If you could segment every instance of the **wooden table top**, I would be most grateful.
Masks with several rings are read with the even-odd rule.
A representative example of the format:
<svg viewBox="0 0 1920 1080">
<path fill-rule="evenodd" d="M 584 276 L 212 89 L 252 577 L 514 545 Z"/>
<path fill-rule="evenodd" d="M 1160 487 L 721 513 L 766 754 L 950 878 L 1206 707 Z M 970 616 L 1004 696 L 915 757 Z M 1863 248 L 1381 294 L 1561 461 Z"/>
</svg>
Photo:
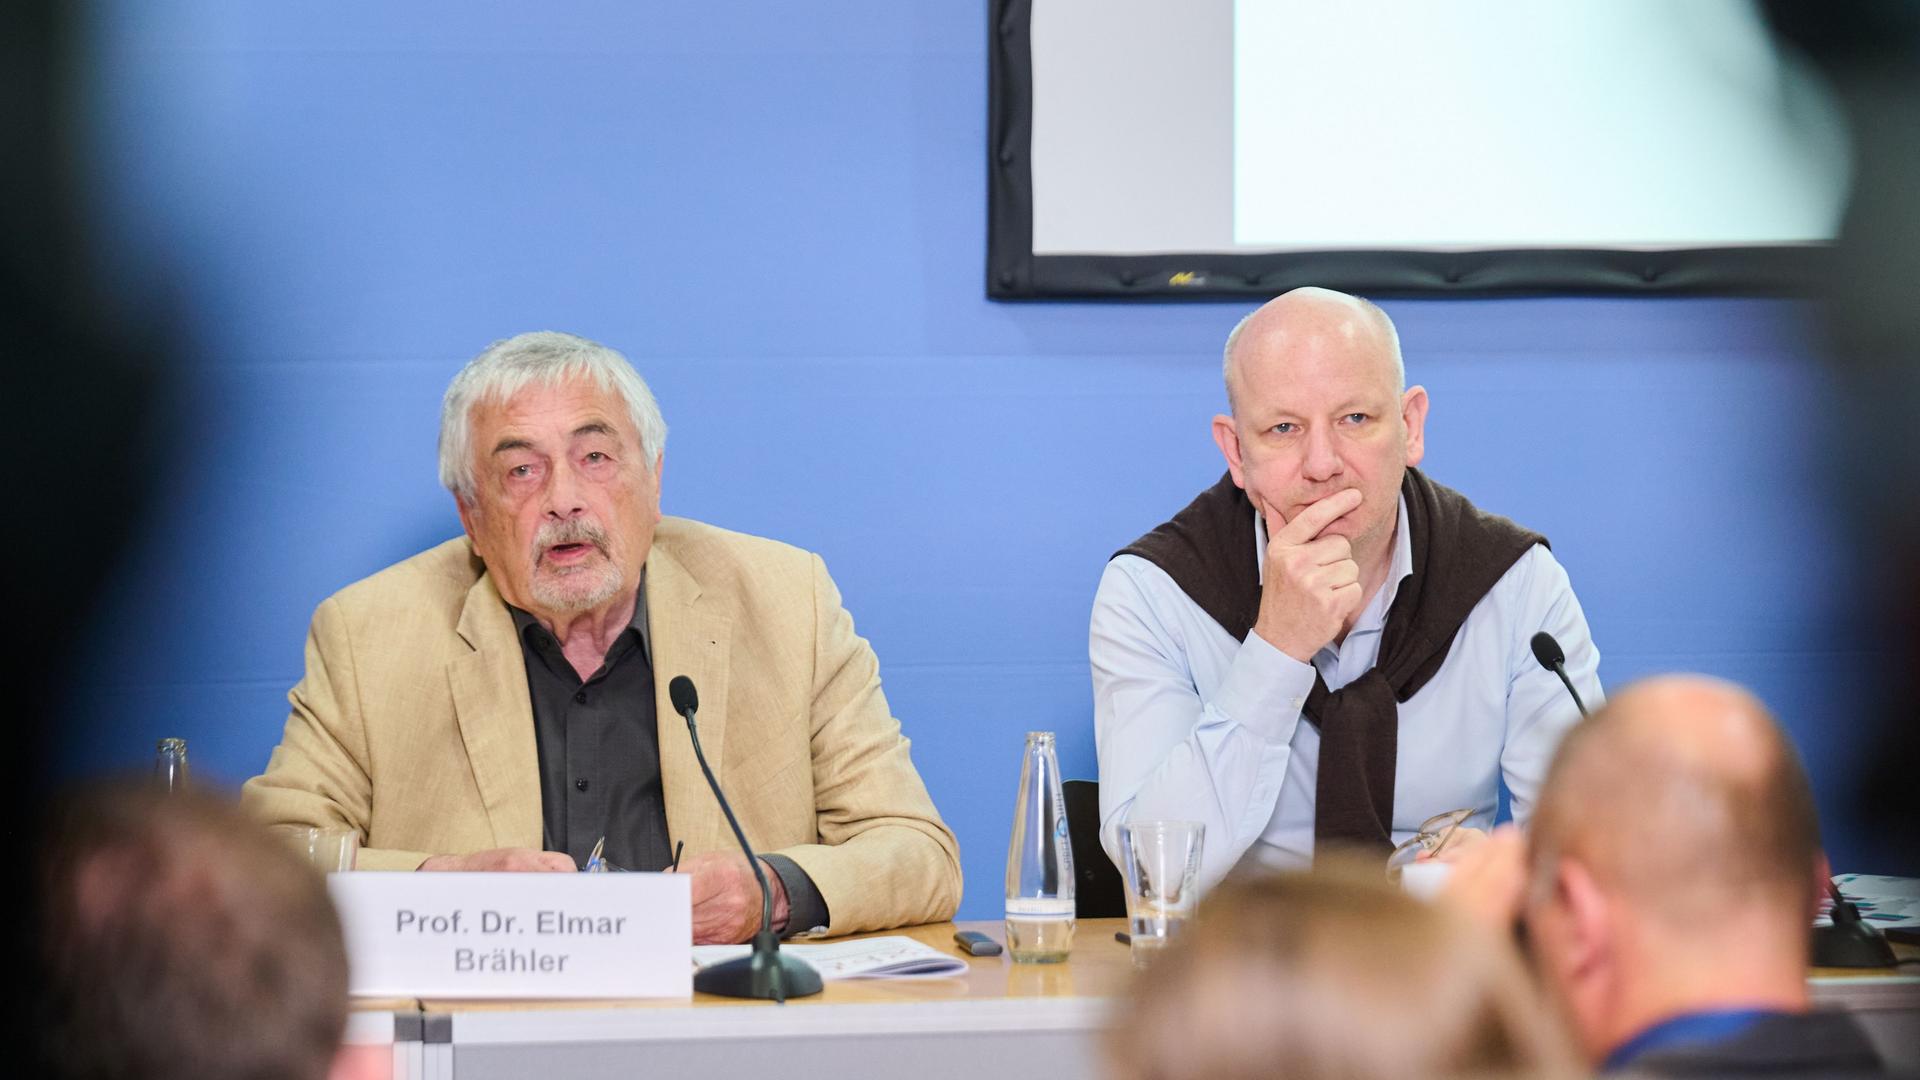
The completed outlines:
<svg viewBox="0 0 1920 1080">
<path fill-rule="evenodd" d="M 1069 961 L 1056 964 L 1014 964 L 1005 950 L 1004 923 L 999 920 L 937 923 L 832 939 L 836 942 L 886 936 L 905 936 L 968 962 L 968 970 L 960 976 L 926 979 L 863 979 L 828 981 L 820 994 L 788 1001 L 791 1006 L 904 1003 L 1019 998 L 1109 998 L 1123 993 L 1133 973 L 1129 947 L 1115 940 L 1115 933 L 1125 928 L 1124 918 L 1079 919 Z M 689 1004 L 683 999 L 593 1000 L 432 1000 L 420 1003 L 429 1012 L 531 1011 L 548 1009 L 607 1008 L 685 1008 Z M 952 938 L 957 930 L 977 930 L 1002 943 L 1003 951 L 999 956 L 973 957 L 961 950 Z M 695 992 L 692 1006 L 772 1007 L 772 1002 L 737 999 Z"/>
<path fill-rule="evenodd" d="M 1004 924 L 1001 920 L 978 920 L 930 924 L 833 939 L 839 941 L 886 936 L 905 936 L 968 962 L 966 973 L 952 977 L 925 979 L 870 979 L 827 981 L 821 994 L 789 1001 L 794 1006 L 901 1003 L 1032 998 L 1112 998 L 1124 993 L 1133 975 L 1129 947 L 1115 940 L 1115 933 L 1125 928 L 1124 918 L 1079 919 L 1069 961 L 1057 964 L 1014 964 L 1004 949 Z M 553 1000 L 358 1000 L 353 1003 L 357 1010 L 397 1010 L 418 1007 L 430 1012 L 483 1012 L 594 1008 L 687 1008 L 685 999 Z M 1812 968 L 1809 977 L 1822 980 L 1895 979 L 1901 982 L 1915 981 L 1911 964 L 1894 969 Z M 957 930 L 979 930 L 1003 945 L 999 956 L 973 957 L 960 950 L 952 938 Z M 773 1003 L 694 993 L 692 1006 L 759 1007 Z M 1920 957 L 1920 947 L 1901 945 L 1894 948 L 1901 958 Z"/>
</svg>

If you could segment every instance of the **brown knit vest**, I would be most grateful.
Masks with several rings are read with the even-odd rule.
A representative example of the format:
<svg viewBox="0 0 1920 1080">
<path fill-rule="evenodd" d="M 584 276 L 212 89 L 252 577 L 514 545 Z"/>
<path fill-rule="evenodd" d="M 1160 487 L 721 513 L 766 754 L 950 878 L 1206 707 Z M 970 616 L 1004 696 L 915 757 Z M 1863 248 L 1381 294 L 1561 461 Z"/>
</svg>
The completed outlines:
<svg viewBox="0 0 1920 1080">
<path fill-rule="evenodd" d="M 1391 847 L 1399 704 L 1415 696 L 1442 666 L 1459 628 L 1480 600 L 1528 549 L 1547 540 L 1505 518 L 1481 512 L 1462 495 L 1409 468 L 1400 489 L 1407 506 L 1413 572 L 1400 586 L 1388 614 L 1375 667 L 1338 691 L 1329 691 L 1318 673 L 1302 713 L 1321 733 L 1315 804 L 1315 850 L 1338 846 L 1387 852 Z M 1228 474 L 1172 518 L 1118 553 L 1142 557 L 1163 569 L 1181 590 L 1236 640 L 1244 640 L 1256 621 L 1261 594 L 1256 557 L 1252 504 Z"/>
</svg>

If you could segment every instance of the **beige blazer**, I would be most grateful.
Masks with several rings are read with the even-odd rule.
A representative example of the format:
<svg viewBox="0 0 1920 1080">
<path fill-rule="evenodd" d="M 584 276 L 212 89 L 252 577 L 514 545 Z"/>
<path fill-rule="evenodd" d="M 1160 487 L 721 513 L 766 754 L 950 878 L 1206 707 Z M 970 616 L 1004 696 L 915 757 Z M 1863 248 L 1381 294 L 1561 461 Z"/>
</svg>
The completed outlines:
<svg viewBox="0 0 1920 1080">
<path fill-rule="evenodd" d="M 798 548 L 667 516 L 656 533 L 644 577 L 668 834 L 691 854 L 738 848 L 699 769 L 683 721 L 667 701 L 670 679 L 685 673 L 698 686 L 701 743 L 755 850 L 787 855 L 810 876 L 828 905 L 833 934 L 949 919 L 962 893 L 956 840 L 935 809 L 882 694 L 875 656 L 852 622 L 820 558 Z M 523 654 L 509 611 L 466 538 L 442 544 L 341 590 L 318 606 L 306 645 L 306 675 L 290 693 L 291 715 L 265 772 L 243 786 L 243 802 L 271 825 L 351 826 L 363 834 L 362 869 L 412 869 L 432 854 L 541 845 L 543 821 L 535 735 Z"/>
</svg>

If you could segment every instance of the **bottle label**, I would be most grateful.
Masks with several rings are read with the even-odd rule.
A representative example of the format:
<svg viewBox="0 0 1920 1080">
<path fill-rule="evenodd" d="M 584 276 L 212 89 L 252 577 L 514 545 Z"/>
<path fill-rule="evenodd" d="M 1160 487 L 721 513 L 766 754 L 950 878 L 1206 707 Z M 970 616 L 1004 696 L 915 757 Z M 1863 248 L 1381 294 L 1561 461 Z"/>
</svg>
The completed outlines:
<svg viewBox="0 0 1920 1080">
<path fill-rule="evenodd" d="M 1074 918 L 1075 912 L 1074 901 L 1070 898 L 1065 899 L 1052 897 L 1024 897 L 1020 898 L 1008 898 L 1005 902 L 1005 917 L 1027 920 L 1066 920 Z"/>
</svg>

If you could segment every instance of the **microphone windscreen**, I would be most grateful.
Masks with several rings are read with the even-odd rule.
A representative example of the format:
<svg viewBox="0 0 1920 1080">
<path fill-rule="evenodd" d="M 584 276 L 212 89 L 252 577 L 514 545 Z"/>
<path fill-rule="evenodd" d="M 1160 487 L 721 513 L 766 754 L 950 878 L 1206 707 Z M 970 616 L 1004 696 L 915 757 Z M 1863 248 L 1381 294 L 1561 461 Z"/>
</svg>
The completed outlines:
<svg viewBox="0 0 1920 1080">
<path fill-rule="evenodd" d="M 1531 640 L 1532 651 L 1538 662 L 1550 671 L 1564 664 L 1565 658 L 1563 650 L 1553 635 L 1545 630 L 1534 634 Z"/>
<path fill-rule="evenodd" d="M 672 708 L 679 714 L 683 716 L 690 712 L 697 711 L 698 705 L 697 691 L 691 679 L 684 675 L 674 676 L 669 685 L 669 695 Z"/>
</svg>

